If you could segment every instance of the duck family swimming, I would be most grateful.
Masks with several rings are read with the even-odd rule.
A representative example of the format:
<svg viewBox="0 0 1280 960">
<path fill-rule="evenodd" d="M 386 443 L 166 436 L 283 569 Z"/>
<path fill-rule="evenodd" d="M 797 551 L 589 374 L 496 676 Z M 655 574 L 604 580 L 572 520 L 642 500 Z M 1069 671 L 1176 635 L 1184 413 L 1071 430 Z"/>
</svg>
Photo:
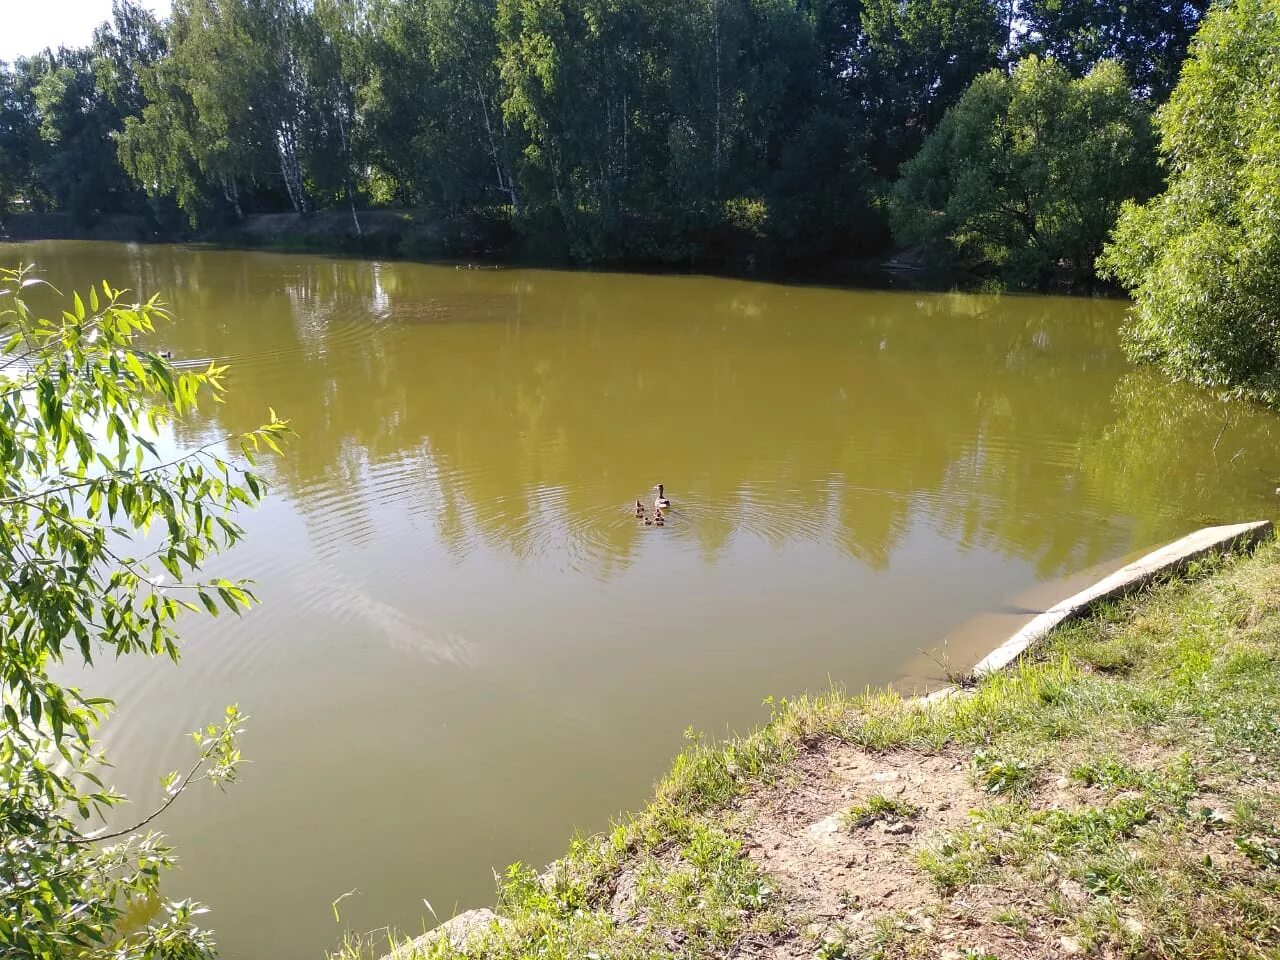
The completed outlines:
<svg viewBox="0 0 1280 960">
<path fill-rule="evenodd" d="M 655 487 L 657 494 L 653 504 L 653 513 L 651 517 L 641 500 L 636 500 L 636 506 L 635 515 L 638 520 L 642 520 L 645 526 L 665 526 L 665 512 L 671 508 L 671 502 L 665 495 L 665 489 L 663 484 L 659 483 Z"/>
</svg>

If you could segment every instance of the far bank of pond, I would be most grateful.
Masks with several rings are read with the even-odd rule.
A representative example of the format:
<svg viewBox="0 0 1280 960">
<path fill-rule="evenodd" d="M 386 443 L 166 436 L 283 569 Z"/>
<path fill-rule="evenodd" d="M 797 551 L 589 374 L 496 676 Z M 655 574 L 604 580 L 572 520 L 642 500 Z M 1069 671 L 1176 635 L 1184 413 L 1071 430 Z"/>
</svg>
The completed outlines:
<svg viewBox="0 0 1280 960">
<path fill-rule="evenodd" d="M 987 297 L 792 287 L 718 279 L 516 269 L 491 271 L 289 254 L 69 241 L 0 246 L 4 260 L 34 260 L 63 291 L 102 279 L 167 298 L 180 320 L 155 340 L 179 359 L 215 357 L 230 364 L 229 397 L 168 441 L 187 445 L 259 423 L 270 405 L 292 419 L 299 437 L 271 468 L 274 492 L 260 511 L 244 516 L 247 542 L 210 572 L 256 577 L 263 605 L 240 622 L 190 620 L 183 663 L 102 662 L 77 680 L 91 692 L 117 696 L 121 708 L 104 732 L 119 785 L 145 806 L 160 774 L 187 762 L 187 732 L 236 701 L 253 719 L 243 745 L 253 764 L 235 790 L 198 792 L 174 807 L 165 825 L 183 858 L 171 894 L 203 899 L 227 959 L 323 954 L 346 928 L 418 930 L 426 898 L 442 915 L 493 902 L 493 865 L 550 862 L 575 831 L 599 832 L 619 810 L 639 808 L 690 726 L 716 738 L 764 719 L 763 697 L 891 683 L 942 656 L 941 641 L 977 618 L 1033 607 L 1032 597 L 1071 576 L 1214 522 L 1269 515 L 1280 470 L 1280 418 L 1247 406 L 1229 408 L 1126 363 L 1117 344 L 1122 301 L 1042 297 Z M 671 523 L 659 531 L 636 524 L 633 504 L 660 481 L 675 502 Z"/>
<path fill-rule="evenodd" d="M 707 238 L 689 238 L 702 253 L 694 258 L 628 259 L 584 263 L 567 251 L 520 234 L 503 211 L 482 211 L 445 215 L 430 210 L 373 208 L 355 211 L 325 210 L 303 217 L 293 213 L 251 214 L 239 222 L 194 230 L 182 219 L 161 226 L 148 216 L 120 214 L 105 215 L 85 224 L 64 213 L 30 213 L 8 216 L 0 233 L 0 243 L 63 240 L 86 240 L 129 243 L 208 243 L 228 248 L 400 259 L 429 263 L 453 263 L 558 268 L 602 268 L 663 272 L 698 272 L 723 276 L 878 287 L 901 285 L 947 288 L 953 279 L 940 270 L 932 270 L 910 254 L 832 258 L 789 258 L 786 251 L 759 237 L 729 233 L 713 242 Z"/>
</svg>

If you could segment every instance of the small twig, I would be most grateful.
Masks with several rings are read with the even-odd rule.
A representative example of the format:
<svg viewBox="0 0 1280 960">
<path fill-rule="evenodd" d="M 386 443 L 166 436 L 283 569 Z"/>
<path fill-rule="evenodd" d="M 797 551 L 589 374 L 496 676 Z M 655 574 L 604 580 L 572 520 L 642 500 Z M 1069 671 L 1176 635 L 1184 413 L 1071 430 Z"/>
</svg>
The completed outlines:
<svg viewBox="0 0 1280 960">
<path fill-rule="evenodd" d="M 203 767 L 206 757 L 203 753 L 198 761 L 184 779 L 178 788 L 170 793 L 169 797 L 153 812 L 130 827 L 114 832 L 105 834 L 77 836 L 69 842 L 76 843 L 85 843 L 106 841 L 133 834 L 163 813 L 194 780 L 195 774 Z"/>
<path fill-rule="evenodd" d="M 191 584 L 176 580 L 172 583 L 154 580 L 144 572 L 145 568 L 140 566 L 142 562 L 159 556 L 163 548 L 158 548 L 139 561 L 122 557 L 104 544 L 99 545 L 103 555 L 143 583 L 156 590 L 181 589 L 196 589 L 207 588 L 207 584 L 200 582 Z M 64 517 L 52 511 L 46 505 L 39 503 L 30 504 L 47 519 L 57 521 L 77 531 L 81 531 L 81 526 L 77 519 Z M 88 524 L 91 529 L 99 530 L 104 529 L 103 525 L 87 521 L 81 521 Z"/>
<path fill-rule="evenodd" d="M 202 750 L 196 762 L 178 786 L 170 790 L 170 795 L 157 809 L 130 827 L 107 834 L 85 835 L 75 837 L 70 842 L 79 844 L 83 843 L 100 842 L 115 839 L 133 834 L 154 820 L 167 810 L 192 783 L 200 782 L 208 778 L 207 774 L 201 777 L 196 776 L 213 754 L 213 748 L 227 739 L 229 730 L 224 730 L 209 746 Z"/>
<path fill-rule="evenodd" d="M 1223 424 L 1213 444 L 1212 450 L 1216 462 L 1216 452 L 1222 438 L 1230 425 L 1230 419 L 1229 410 L 1224 403 L 1223 412 Z"/>
<path fill-rule="evenodd" d="M 200 446 L 178 458 L 137 471 L 118 470 L 111 473 L 74 483 L 54 486 L 14 497 L 0 498 L 0 506 L 6 506 L 30 503 L 54 495 L 90 486 L 112 477 L 134 480 L 139 477 L 163 471 L 204 456 L 213 448 L 239 438 L 245 435 L 230 434 Z"/>
</svg>

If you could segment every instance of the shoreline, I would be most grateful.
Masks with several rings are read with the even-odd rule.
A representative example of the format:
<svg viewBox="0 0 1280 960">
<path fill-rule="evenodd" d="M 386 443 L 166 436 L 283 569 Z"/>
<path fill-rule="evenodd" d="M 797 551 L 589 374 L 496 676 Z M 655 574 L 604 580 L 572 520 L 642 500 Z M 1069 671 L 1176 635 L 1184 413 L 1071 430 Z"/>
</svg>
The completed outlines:
<svg viewBox="0 0 1280 960">
<path fill-rule="evenodd" d="M 1228 747 L 1191 757 L 1179 724 L 1213 724 L 1219 717 L 1177 704 L 1149 729 L 1117 707 L 1062 711 L 1068 692 L 1097 694 L 1155 666 L 1183 669 L 1184 652 L 1125 634 L 1163 630 L 1185 644 L 1186 625 L 1166 611 L 1206 610 L 1201 593 L 1223 601 L 1206 605 L 1227 642 L 1206 647 L 1208 657 L 1238 658 L 1242 622 L 1268 625 L 1256 668 L 1280 690 L 1280 549 L 1269 521 L 1199 530 L 1128 565 L 1046 611 L 986 656 L 963 683 L 920 699 L 874 690 L 854 698 L 841 692 L 780 702 L 764 728 L 718 745 L 697 740 L 678 757 L 647 808 L 599 836 L 573 842 L 567 855 L 542 873 L 515 864 L 500 881 L 497 910 L 468 910 L 417 939 L 395 942 L 390 958 L 525 956 L 533 930 L 559 955 L 625 956 L 653 946 L 677 956 L 789 958 L 1046 957 L 1143 949 L 1162 956 L 1178 931 L 1164 928 L 1161 902 L 1094 894 L 1085 862 L 1147 845 L 1172 858 L 1168 843 L 1193 828 L 1237 874 L 1280 867 L 1280 754 L 1268 761 L 1263 798 L 1234 796 L 1232 777 L 1240 763 L 1259 764 L 1255 744 L 1240 758 Z M 997 872 L 1020 858 L 1016 884 L 1039 884 L 1048 869 L 1056 889 L 1018 920 L 980 905 Z M 1258 592 L 1245 617 L 1226 609 L 1242 590 Z M 386 949 L 351 941 L 340 957 L 377 956 Z M 1111 829 L 1104 851 L 1076 833 Z M 1247 807 L 1251 827 L 1221 843 Z M 1280 924 L 1280 897 L 1271 897 L 1268 916 Z M 1190 799 L 1211 794 L 1216 805 L 1197 808 Z M 1164 670 L 1142 682 L 1163 687 Z M 1123 670 L 1109 644 L 1125 648 Z M 1213 899 L 1208 887 L 1182 895 Z M 1018 850 L 986 850 L 998 840 Z M 1225 920 L 1214 937 L 1232 937 Z M 1204 956 L 1241 956 L 1229 949 Z"/>
<path fill-rule="evenodd" d="M 444 216 L 421 209 L 374 208 L 358 211 L 362 230 L 355 232 L 350 211 L 322 210 L 305 217 L 290 213 L 249 214 L 241 222 L 213 228 L 159 227 L 145 216 L 130 214 L 103 215 L 90 224 L 79 224 L 63 213 L 27 213 L 10 216 L 0 231 L 0 242 L 67 240 L 160 244 L 198 244 L 227 249 L 306 254 L 438 264 L 479 264 L 489 267 L 517 267 L 710 276 L 739 279 L 881 288 L 933 277 L 927 269 L 888 250 L 883 256 L 846 257 L 821 261 L 788 260 L 779 253 L 747 244 L 677 260 L 606 257 L 588 261 L 546 247 L 518 233 L 509 221 L 481 212 Z M 949 289 L 949 284 L 934 281 L 927 289 Z"/>
<path fill-rule="evenodd" d="M 241 224 L 206 230 L 174 229 L 159 231 L 147 218 L 137 215 L 107 215 L 88 225 L 76 224 L 65 214 L 20 214 L 9 217 L 0 231 L 0 243 L 22 243 L 55 240 L 207 246 L 212 248 L 250 252 L 269 252 L 442 265 L 480 265 L 483 269 L 521 268 L 652 275 L 695 276 L 843 289 L 990 293 L 981 278 L 953 275 L 929 266 L 909 252 L 889 249 L 876 256 L 850 256 L 816 262 L 747 249 L 729 250 L 681 261 L 645 260 L 622 257 L 586 261 L 550 252 L 514 232 L 508 225 L 499 229 L 472 218 L 437 219 L 421 210 L 374 209 L 360 211 L 363 234 L 358 237 L 351 229 L 350 212 L 325 211 L 306 218 L 286 213 L 248 215 Z M 1083 287 L 1048 286 L 1033 291 L 998 291 L 1001 296 L 1033 295 L 1116 298 L 1124 296 L 1118 289 L 1099 283 Z"/>
</svg>

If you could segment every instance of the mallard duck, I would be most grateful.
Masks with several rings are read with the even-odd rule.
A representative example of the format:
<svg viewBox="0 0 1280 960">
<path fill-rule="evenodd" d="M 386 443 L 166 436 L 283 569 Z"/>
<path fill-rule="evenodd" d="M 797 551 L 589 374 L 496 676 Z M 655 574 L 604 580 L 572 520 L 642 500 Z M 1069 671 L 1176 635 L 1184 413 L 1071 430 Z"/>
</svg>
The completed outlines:
<svg viewBox="0 0 1280 960">
<path fill-rule="evenodd" d="M 656 485 L 658 494 L 654 502 L 655 509 L 660 511 L 669 509 L 672 506 L 670 500 L 665 497 L 664 488 L 664 484 L 660 483 Z"/>
</svg>

